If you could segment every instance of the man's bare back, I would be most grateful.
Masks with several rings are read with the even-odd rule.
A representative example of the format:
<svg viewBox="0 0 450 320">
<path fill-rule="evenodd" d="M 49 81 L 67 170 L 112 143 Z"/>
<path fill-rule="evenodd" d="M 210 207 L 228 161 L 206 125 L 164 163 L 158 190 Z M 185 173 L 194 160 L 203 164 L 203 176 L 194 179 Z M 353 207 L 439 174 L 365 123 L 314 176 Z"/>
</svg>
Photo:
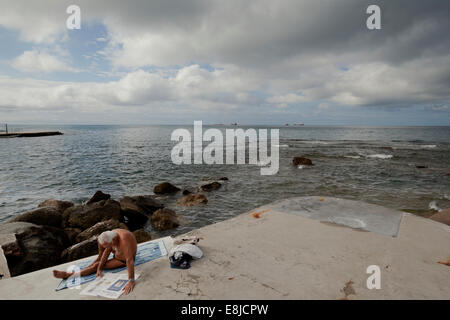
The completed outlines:
<svg viewBox="0 0 450 320">
<path fill-rule="evenodd" d="M 127 230 L 123 229 L 114 229 L 113 231 L 117 233 L 119 239 L 118 244 L 114 245 L 114 240 L 112 247 L 112 253 L 114 254 L 114 258 L 120 261 L 126 262 L 127 258 L 135 258 L 137 250 L 137 243 L 134 234 Z"/>
</svg>

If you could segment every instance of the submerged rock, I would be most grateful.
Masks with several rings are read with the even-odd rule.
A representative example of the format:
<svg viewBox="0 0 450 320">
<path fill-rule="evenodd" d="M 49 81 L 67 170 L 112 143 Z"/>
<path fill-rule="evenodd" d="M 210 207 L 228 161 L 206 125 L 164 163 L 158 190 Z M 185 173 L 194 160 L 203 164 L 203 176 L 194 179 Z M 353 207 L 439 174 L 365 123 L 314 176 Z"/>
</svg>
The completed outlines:
<svg viewBox="0 0 450 320">
<path fill-rule="evenodd" d="M 63 217 L 63 227 L 66 228 L 73 227 L 77 228 L 86 229 L 101 221 L 112 219 L 119 220 L 121 216 L 120 211 L 120 205 L 117 201 L 111 200 L 101 200 L 101 201 L 89 204 L 81 205 L 74 206 L 69 208 L 64 212 Z"/>
<path fill-rule="evenodd" d="M 293 160 L 293 164 L 297 166 L 300 165 L 313 165 L 312 161 L 310 159 L 303 157 L 294 157 Z"/>
<path fill-rule="evenodd" d="M 226 176 L 220 178 L 217 180 L 228 181 L 229 180 L 228 177 L 224 177 Z"/>
<path fill-rule="evenodd" d="M 121 214 L 130 230 L 135 230 L 140 228 L 145 225 L 145 224 L 153 212 L 164 207 L 164 205 L 158 201 L 154 199 L 154 197 L 150 195 L 144 196 L 134 196 L 132 197 L 126 196 L 120 199 Z"/>
<path fill-rule="evenodd" d="M 73 206 L 74 204 L 71 202 L 67 201 L 63 201 L 52 199 L 48 199 L 38 205 L 38 208 L 47 207 L 52 207 L 54 208 L 62 214 L 66 209 Z"/>
<path fill-rule="evenodd" d="M 61 254 L 61 258 L 62 262 L 67 262 L 76 260 L 98 254 L 98 247 L 97 236 L 92 236 L 92 237 L 74 245 L 64 250 Z"/>
<path fill-rule="evenodd" d="M 206 204 L 208 201 L 205 195 L 201 194 L 190 194 L 178 200 L 178 203 L 185 206 L 193 206 L 201 203 Z"/>
<path fill-rule="evenodd" d="M 40 226 L 26 222 L 11 222 L 0 225 L 0 234 L 15 234 L 21 253 L 12 251 L 6 257 L 11 276 L 15 276 L 45 268 L 61 263 L 60 254 L 70 244 L 66 234 L 60 229 L 49 226 Z"/>
<path fill-rule="evenodd" d="M 93 236 L 97 236 L 104 232 L 105 231 L 107 231 L 115 229 L 128 229 L 126 225 L 114 219 L 110 219 L 110 220 L 98 222 L 93 226 L 85 230 L 78 234 L 75 238 L 76 242 L 81 242 L 90 238 Z"/>
<path fill-rule="evenodd" d="M 178 227 L 180 224 L 180 220 L 179 222 L 178 216 L 175 211 L 172 210 L 167 208 L 163 208 L 158 210 L 152 215 L 151 222 L 153 226 L 156 230 L 161 230 L 161 231 L 170 229 Z"/>
<path fill-rule="evenodd" d="M 62 217 L 61 212 L 54 207 L 48 206 L 47 207 L 43 207 L 26 212 L 15 217 L 7 222 L 27 222 L 32 223 L 38 225 L 44 225 L 56 227 L 61 227 Z"/>
<path fill-rule="evenodd" d="M 148 241 L 152 240 L 152 238 L 151 234 L 142 229 L 137 230 L 133 231 L 133 233 L 136 239 L 137 243 L 147 242 Z"/>
<path fill-rule="evenodd" d="M 90 204 L 104 200 L 108 200 L 112 197 L 111 196 L 110 194 L 106 194 L 99 190 L 92 196 L 90 200 L 88 200 L 86 204 Z"/>
<path fill-rule="evenodd" d="M 182 193 L 183 195 L 187 195 L 192 194 L 192 191 L 191 191 L 187 189 L 183 190 Z"/>
<path fill-rule="evenodd" d="M 163 182 L 154 187 L 154 190 L 153 190 L 155 194 L 168 194 L 177 192 L 181 190 L 181 189 L 175 186 L 168 182 Z"/>
<path fill-rule="evenodd" d="M 219 189 L 222 185 L 218 182 L 214 182 L 200 186 L 203 191 L 207 191 L 207 192 Z"/>
</svg>

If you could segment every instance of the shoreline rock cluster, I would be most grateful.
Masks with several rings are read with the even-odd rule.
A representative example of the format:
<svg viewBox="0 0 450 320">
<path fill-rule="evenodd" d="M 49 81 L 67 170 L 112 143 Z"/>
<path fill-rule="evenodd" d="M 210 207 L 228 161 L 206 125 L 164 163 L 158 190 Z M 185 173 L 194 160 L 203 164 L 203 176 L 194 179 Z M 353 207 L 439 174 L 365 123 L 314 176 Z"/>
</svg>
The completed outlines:
<svg viewBox="0 0 450 320">
<path fill-rule="evenodd" d="M 67 201 L 50 199 L 40 203 L 36 209 L 21 214 L 5 222 L 0 225 L 0 246 L 6 258 L 11 276 L 15 276 L 94 255 L 98 252 L 97 237 L 104 231 L 120 228 L 132 231 L 139 244 L 156 238 L 142 228 L 150 221 L 154 230 L 161 231 L 176 228 L 181 224 L 182 220 L 174 210 L 165 207 L 163 203 L 158 200 L 156 195 L 171 195 L 182 190 L 166 181 L 154 187 L 154 195 L 125 196 L 117 200 L 111 199 L 111 195 L 98 191 L 85 203 L 77 204 Z M 208 200 L 205 195 L 197 192 L 218 190 L 222 184 L 216 181 L 201 186 L 195 190 L 184 190 L 183 195 L 176 203 L 183 206 L 192 206 L 200 204 L 207 204 Z M 229 180 L 225 177 L 218 180 Z"/>
</svg>

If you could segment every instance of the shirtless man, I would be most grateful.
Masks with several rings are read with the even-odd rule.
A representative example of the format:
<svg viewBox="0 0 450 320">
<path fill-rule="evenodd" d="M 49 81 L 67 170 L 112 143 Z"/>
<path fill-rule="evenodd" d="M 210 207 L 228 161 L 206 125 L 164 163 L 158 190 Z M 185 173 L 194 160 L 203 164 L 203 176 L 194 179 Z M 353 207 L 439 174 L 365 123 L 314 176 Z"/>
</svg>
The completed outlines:
<svg viewBox="0 0 450 320">
<path fill-rule="evenodd" d="M 127 266 L 128 274 L 129 281 L 123 289 L 126 295 L 133 290 L 135 284 L 134 273 L 134 262 L 137 250 L 137 243 L 134 234 L 127 230 L 123 229 L 113 229 L 115 230 L 103 232 L 98 238 L 98 246 L 99 254 L 96 260 L 86 268 L 80 271 L 79 275 L 84 276 L 92 274 L 96 271 L 97 277 L 102 277 L 102 269 L 113 269 Z M 68 272 L 53 270 L 53 275 L 57 278 L 66 279 L 74 275 L 76 272 Z M 113 259 L 107 260 L 111 252 L 114 254 Z"/>
</svg>

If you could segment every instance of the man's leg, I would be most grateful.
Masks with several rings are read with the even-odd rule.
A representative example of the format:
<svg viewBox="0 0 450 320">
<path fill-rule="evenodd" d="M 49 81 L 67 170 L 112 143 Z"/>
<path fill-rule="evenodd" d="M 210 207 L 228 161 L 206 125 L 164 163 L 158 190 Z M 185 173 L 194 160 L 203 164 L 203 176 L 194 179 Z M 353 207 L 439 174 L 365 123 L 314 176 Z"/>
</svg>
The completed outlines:
<svg viewBox="0 0 450 320">
<path fill-rule="evenodd" d="M 126 263 L 123 262 L 114 258 L 112 259 L 107 261 L 104 266 L 103 269 L 113 269 L 126 266 Z M 92 274 L 96 272 L 98 266 L 98 262 L 97 262 L 93 264 L 80 271 L 80 276 L 84 276 Z M 67 272 L 63 271 L 53 270 L 53 276 L 57 278 L 66 279 L 75 274 L 73 273 L 75 272 Z"/>
<path fill-rule="evenodd" d="M 98 266 L 98 262 L 96 262 L 94 263 L 82 270 L 81 269 L 80 276 L 84 276 L 92 274 L 96 272 Z M 75 274 L 75 272 L 67 272 L 63 271 L 53 270 L 53 273 L 54 277 L 62 279 L 66 279 Z"/>
<path fill-rule="evenodd" d="M 113 259 L 107 261 L 104 266 L 103 269 L 113 269 L 122 267 L 126 266 L 126 263 L 117 259 L 113 258 Z"/>
</svg>

